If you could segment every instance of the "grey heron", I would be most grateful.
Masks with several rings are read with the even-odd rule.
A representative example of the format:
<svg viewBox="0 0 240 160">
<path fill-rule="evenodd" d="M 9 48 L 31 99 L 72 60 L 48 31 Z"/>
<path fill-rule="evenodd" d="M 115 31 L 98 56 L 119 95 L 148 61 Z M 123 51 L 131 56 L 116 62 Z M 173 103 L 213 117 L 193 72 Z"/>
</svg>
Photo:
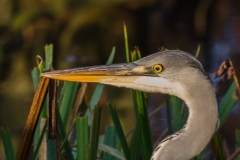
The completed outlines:
<svg viewBox="0 0 240 160">
<path fill-rule="evenodd" d="M 189 111 L 189 115 L 186 123 L 181 130 L 167 137 L 159 143 L 153 152 L 151 160 L 186 160 L 198 155 L 206 146 L 211 139 L 218 126 L 218 106 L 215 93 L 215 90 L 207 74 L 204 70 L 200 62 L 193 56 L 185 52 L 177 50 L 169 50 L 156 53 L 131 63 L 127 63 L 97 66 L 77 68 L 73 69 L 59 70 L 43 73 L 42 76 L 53 78 L 59 80 L 64 80 L 78 82 L 96 82 L 120 87 L 124 87 L 151 93 L 159 92 L 176 96 L 183 100 L 186 104 Z"/>
</svg>

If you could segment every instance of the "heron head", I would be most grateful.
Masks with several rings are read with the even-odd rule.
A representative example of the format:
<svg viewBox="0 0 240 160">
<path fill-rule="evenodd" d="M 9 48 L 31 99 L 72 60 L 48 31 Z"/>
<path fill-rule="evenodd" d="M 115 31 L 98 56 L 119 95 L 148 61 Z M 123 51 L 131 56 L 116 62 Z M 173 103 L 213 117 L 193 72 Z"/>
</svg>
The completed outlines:
<svg viewBox="0 0 240 160">
<path fill-rule="evenodd" d="M 58 70 L 50 72 L 46 72 L 41 75 L 43 76 L 60 80 L 64 80 L 78 82 L 97 82 L 116 86 L 121 87 L 125 87 L 147 92 L 161 92 L 171 94 L 178 96 L 175 92 L 184 91 L 184 85 L 188 85 L 189 80 L 194 77 L 203 76 L 207 75 L 203 69 L 199 61 L 195 60 L 197 59 L 185 52 L 177 50 L 170 50 L 156 53 L 131 63 L 127 63 L 97 66 L 76 68 L 74 69 Z"/>
</svg>

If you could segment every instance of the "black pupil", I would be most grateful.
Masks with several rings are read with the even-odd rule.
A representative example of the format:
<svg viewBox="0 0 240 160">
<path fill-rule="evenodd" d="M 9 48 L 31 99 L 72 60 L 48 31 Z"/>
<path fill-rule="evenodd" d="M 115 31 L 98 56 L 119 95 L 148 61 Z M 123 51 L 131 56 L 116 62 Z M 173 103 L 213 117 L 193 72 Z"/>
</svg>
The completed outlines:
<svg viewBox="0 0 240 160">
<path fill-rule="evenodd" d="M 161 69 L 159 68 L 161 67 L 157 66 L 155 67 L 156 71 L 159 71 Z"/>
</svg>

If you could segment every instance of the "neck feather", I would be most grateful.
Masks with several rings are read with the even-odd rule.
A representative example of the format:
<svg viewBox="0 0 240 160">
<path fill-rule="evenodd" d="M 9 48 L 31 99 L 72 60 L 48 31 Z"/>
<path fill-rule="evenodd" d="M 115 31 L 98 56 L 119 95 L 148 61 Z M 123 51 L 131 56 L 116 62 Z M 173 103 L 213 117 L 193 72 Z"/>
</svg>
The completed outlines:
<svg viewBox="0 0 240 160">
<path fill-rule="evenodd" d="M 192 85 L 185 86 L 186 90 L 185 94 L 180 95 L 178 94 L 173 94 L 184 100 L 189 110 L 189 116 L 187 121 L 184 127 L 179 131 L 169 136 L 162 141 L 154 150 L 151 160 L 166 159 L 166 160 L 170 159 L 172 160 L 176 159 L 182 160 L 189 159 L 199 154 L 206 146 L 211 139 L 217 127 L 218 123 L 218 114 L 217 103 L 215 95 L 215 91 L 210 82 L 208 80 L 202 81 L 202 83 L 198 82 L 193 85 L 195 87 L 190 87 Z M 194 91 L 196 92 L 189 92 Z"/>
</svg>

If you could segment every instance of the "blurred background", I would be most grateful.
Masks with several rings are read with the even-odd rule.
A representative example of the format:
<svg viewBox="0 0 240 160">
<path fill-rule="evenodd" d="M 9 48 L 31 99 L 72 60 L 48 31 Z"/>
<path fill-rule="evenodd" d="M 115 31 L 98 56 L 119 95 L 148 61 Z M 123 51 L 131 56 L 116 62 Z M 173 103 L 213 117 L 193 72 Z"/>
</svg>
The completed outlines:
<svg viewBox="0 0 240 160">
<path fill-rule="evenodd" d="M 228 59 L 232 59 L 238 76 L 240 75 L 239 71 L 240 49 L 240 1 L 234 0 L 144 0 L 139 1 L 135 0 L 67 0 L 0 0 L 0 126 L 10 130 L 14 143 L 15 150 L 16 150 L 20 140 L 32 100 L 34 93 L 30 72 L 36 65 L 36 55 L 44 56 L 44 46 L 51 43 L 54 44 L 54 63 L 53 65 L 55 69 L 63 69 L 83 66 L 105 64 L 113 46 L 116 46 L 116 53 L 114 63 L 119 63 L 126 62 L 123 32 L 123 21 L 127 25 L 130 51 L 136 46 L 138 46 L 143 56 L 159 51 L 159 48 L 164 47 L 171 49 L 180 49 L 195 55 L 199 43 L 201 47 L 199 58 L 208 73 L 216 71 L 223 60 Z M 127 134 L 133 127 L 135 119 L 134 118 L 133 107 L 129 90 L 106 86 L 100 102 L 103 106 L 108 102 L 115 104 L 119 112 L 124 129 Z M 232 152 L 235 147 L 234 129 L 239 128 L 240 112 L 239 107 L 235 107 L 231 115 L 227 120 L 221 130 L 222 135 Z M 157 107 L 164 101 L 164 96 L 157 94 L 150 94 L 150 106 Z M 102 124 L 100 133 L 103 133 L 106 124 L 110 124 L 108 112 L 103 108 Z M 152 127 L 156 129 L 153 134 L 155 141 L 165 127 Z M 91 97 L 95 84 L 89 84 L 87 94 Z M 2 143 L 0 143 L 0 158 L 4 155 Z"/>
</svg>

